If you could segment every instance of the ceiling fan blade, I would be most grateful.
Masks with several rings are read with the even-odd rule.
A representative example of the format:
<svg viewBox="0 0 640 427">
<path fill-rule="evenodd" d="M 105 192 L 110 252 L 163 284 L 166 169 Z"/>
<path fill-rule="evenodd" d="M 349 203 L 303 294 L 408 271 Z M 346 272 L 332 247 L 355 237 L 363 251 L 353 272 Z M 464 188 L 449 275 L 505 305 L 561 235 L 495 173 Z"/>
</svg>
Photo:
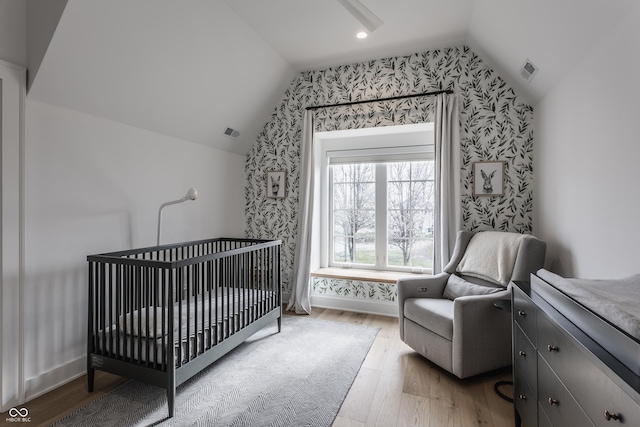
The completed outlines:
<svg viewBox="0 0 640 427">
<path fill-rule="evenodd" d="M 372 32 L 384 23 L 379 18 L 370 10 L 365 6 L 358 0 L 338 0 L 343 6 L 348 11 L 371 32 Z"/>
</svg>

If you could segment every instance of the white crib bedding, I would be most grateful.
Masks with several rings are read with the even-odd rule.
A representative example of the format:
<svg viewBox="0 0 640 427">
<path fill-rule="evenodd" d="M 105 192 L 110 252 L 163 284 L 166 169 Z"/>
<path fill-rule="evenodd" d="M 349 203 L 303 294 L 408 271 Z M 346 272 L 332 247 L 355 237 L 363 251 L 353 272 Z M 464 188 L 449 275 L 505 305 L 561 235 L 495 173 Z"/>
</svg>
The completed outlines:
<svg viewBox="0 0 640 427">
<path fill-rule="evenodd" d="M 234 289 L 230 295 L 220 292 L 217 299 L 212 298 L 211 304 L 206 296 L 203 304 L 201 297 L 194 301 L 183 301 L 181 311 L 176 306 L 174 316 L 175 363 L 178 365 L 179 356 L 182 355 L 182 365 L 259 317 L 256 313 L 261 303 L 273 297 L 274 293 L 270 291 L 261 291 L 250 289 Z M 142 327 L 138 332 L 138 312 L 134 310 L 133 317 L 129 314 L 125 320 L 121 315 L 116 324 L 98 333 L 96 344 L 101 351 L 109 351 L 115 355 L 129 359 L 161 363 L 168 344 L 168 334 L 162 335 L 162 321 L 168 324 L 167 312 L 161 312 L 167 309 L 153 307 L 141 309 Z M 158 318 L 154 329 L 154 317 Z M 149 327 L 147 328 L 147 319 L 149 317 Z M 165 332 L 169 329 L 165 327 Z M 132 317 L 135 321 L 131 322 Z"/>
</svg>

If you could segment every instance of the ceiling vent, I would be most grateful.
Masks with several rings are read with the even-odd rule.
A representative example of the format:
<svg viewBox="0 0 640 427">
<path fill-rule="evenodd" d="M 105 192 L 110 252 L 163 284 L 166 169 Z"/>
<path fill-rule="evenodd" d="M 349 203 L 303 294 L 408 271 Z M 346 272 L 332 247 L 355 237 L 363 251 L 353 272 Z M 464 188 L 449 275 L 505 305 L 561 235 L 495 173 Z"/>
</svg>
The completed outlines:
<svg viewBox="0 0 640 427">
<path fill-rule="evenodd" d="M 527 59 L 523 65 L 520 71 L 521 77 L 530 82 L 538 71 L 538 69 L 531 61 Z"/>
<path fill-rule="evenodd" d="M 239 131 L 229 127 L 226 127 L 224 131 L 223 130 L 223 135 L 236 140 L 239 135 Z"/>
</svg>

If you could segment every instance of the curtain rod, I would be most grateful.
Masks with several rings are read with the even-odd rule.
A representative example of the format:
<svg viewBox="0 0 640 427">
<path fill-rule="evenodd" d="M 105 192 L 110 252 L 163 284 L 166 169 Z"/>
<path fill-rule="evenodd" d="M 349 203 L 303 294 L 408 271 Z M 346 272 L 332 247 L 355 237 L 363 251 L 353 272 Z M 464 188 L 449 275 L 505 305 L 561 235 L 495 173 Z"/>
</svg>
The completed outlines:
<svg viewBox="0 0 640 427">
<path fill-rule="evenodd" d="M 428 92 L 417 94 L 397 96 L 392 97 L 367 100 L 355 101 L 343 103 L 329 104 L 325 105 L 311 106 L 307 107 L 306 110 L 313 110 L 317 109 L 335 107 L 344 106 L 348 106 L 367 103 L 380 102 L 402 99 L 418 97 L 429 96 L 435 96 L 444 93 L 448 94 L 452 94 L 454 92 L 451 90 L 439 90 L 441 91 Z"/>
</svg>

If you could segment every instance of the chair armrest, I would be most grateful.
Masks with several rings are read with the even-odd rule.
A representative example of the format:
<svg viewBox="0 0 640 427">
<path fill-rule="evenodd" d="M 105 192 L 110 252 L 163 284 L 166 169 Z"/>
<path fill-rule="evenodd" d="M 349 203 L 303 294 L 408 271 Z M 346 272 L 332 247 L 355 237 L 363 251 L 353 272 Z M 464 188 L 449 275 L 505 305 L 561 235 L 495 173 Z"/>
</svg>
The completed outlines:
<svg viewBox="0 0 640 427">
<path fill-rule="evenodd" d="M 450 275 L 446 273 L 441 273 L 436 275 L 421 277 L 414 277 L 398 279 L 397 281 L 398 301 L 401 302 L 408 298 L 438 298 L 442 297 L 447 281 Z"/>
<path fill-rule="evenodd" d="M 404 340 L 404 303 L 407 298 L 442 298 L 445 286 L 450 275 L 447 273 L 441 273 L 436 275 L 405 278 L 398 279 L 396 283 L 397 285 L 400 338 Z"/>
<path fill-rule="evenodd" d="M 457 349 L 454 353 L 453 362 L 454 373 L 462 378 L 467 377 L 469 372 L 473 372 L 477 369 L 477 365 L 487 363 L 487 360 L 495 362 L 496 367 L 508 365 L 511 355 L 511 317 L 509 313 L 494 306 L 494 301 L 510 299 L 510 290 L 506 289 L 502 291 L 486 295 L 473 295 L 456 298 L 454 302 L 454 316 L 453 347 Z"/>
<path fill-rule="evenodd" d="M 462 309 L 471 304 L 480 303 L 490 304 L 493 306 L 494 301 L 503 300 L 509 300 L 511 296 L 511 290 L 508 288 L 501 291 L 490 294 L 476 295 L 471 295 L 463 296 L 459 297 L 454 300 L 454 311 L 456 304 Z"/>
</svg>

